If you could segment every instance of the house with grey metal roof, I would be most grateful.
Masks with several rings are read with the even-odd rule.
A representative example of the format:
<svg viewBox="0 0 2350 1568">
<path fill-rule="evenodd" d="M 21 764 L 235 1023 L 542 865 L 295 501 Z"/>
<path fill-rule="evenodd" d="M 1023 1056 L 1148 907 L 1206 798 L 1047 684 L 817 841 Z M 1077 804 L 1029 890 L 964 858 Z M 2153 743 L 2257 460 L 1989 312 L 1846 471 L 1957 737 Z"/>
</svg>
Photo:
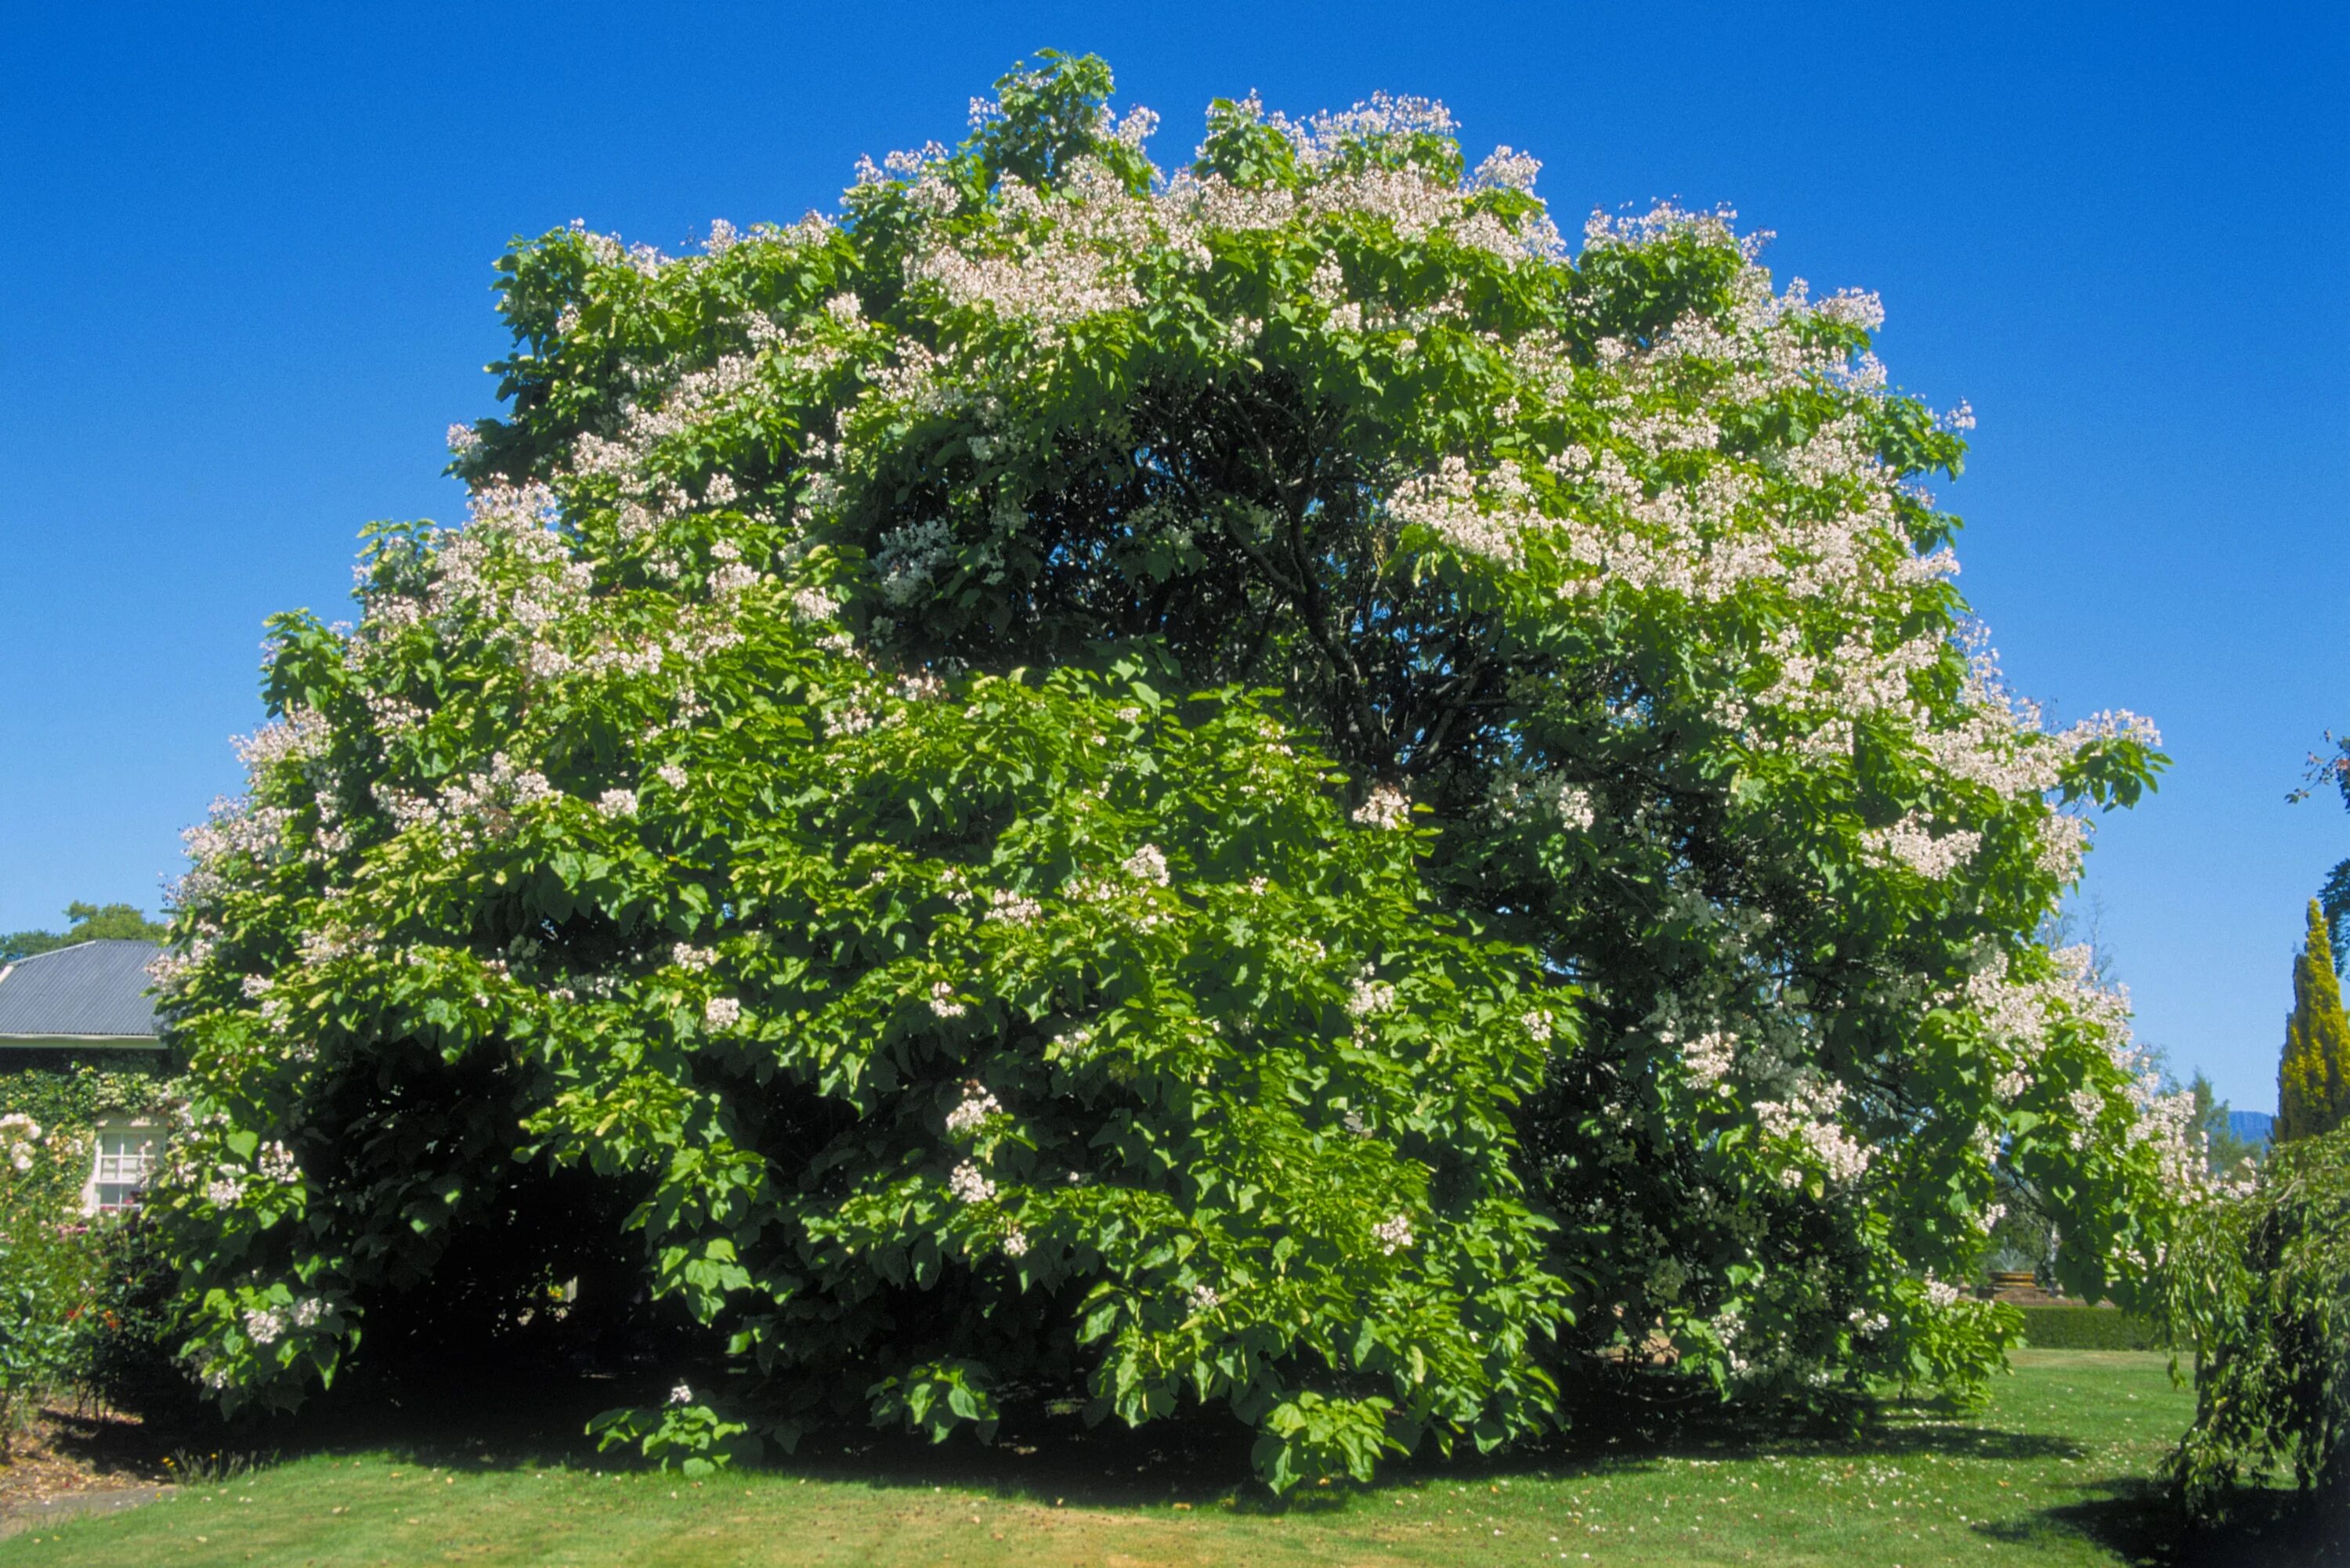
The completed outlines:
<svg viewBox="0 0 2350 1568">
<path fill-rule="evenodd" d="M 159 1030 L 147 968 L 161 950 L 155 943 L 128 940 L 97 940 L 22 958 L 0 967 L 0 1069 L 9 1053 L 24 1051 L 152 1051 L 160 1048 Z"/>
</svg>

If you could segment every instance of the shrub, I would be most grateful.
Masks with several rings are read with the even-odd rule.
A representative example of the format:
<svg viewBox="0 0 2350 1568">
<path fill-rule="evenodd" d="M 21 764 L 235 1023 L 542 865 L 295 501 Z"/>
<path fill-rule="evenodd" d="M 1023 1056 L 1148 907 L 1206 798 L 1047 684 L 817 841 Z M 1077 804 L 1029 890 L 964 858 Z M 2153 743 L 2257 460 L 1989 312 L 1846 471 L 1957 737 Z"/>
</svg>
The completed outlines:
<svg viewBox="0 0 2350 1568">
<path fill-rule="evenodd" d="M 74 1144 L 19 1111 L 0 1116 L 0 1458 L 28 1419 L 35 1406 L 66 1374 L 69 1317 L 86 1285 L 88 1259 L 76 1207 L 68 1197 L 78 1191 Z"/>
<path fill-rule="evenodd" d="M 111 1408 L 136 1413 L 152 1421 L 192 1415 L 196 1385 L 175 1355 L 185 1331 L 179 1305 L 179 1276 L 161 1245 L 157 1227 L 140 1213 L 133 1212 L 99 1220 L 86 1231 L 82 1296 L 67 1316 L 68 1332 L 60 1357 L 63 1373 Z"/>
<path fill-rule="evenodd" d="M 2063 1349 L 2144 1351 L 2164 1347 L 2158 1328 L 2144 1316 L 2110 1308 L 2078 1305 L 2027 1305 L 2020 1308 L 2023 1322 L 2023 1343 L 2034 1349 Z"/>
<path fill-rule="evenodd" d="M 2196 1211 L 2168 1259 L 2163 1309 L 2173 1342 L 2195 1350 L 2197 1416 L 2171 1461 L 2170 1472 L 2191 1510 L 2208 1515 L 2224 1511 L 2236 1487 L 2265 1481 L 2288 1467 L 2302 1489 L 2350 1487 L 2350 1127 L 2277 1146 L 2247 1198 Z"/>
<path fill-rule="evenodd" d="M 23 1113 L 50 1127 L 77 1127 L 109 1113 L 159 1113 L 177 1102 L 167 1059 L 158 1053 L 127 1064 L 94 1065 L 66 1052 L 34 1052 L 26 1054 L 47 1064 L 0 1072 L 0 1114 Z"/>
</svg>

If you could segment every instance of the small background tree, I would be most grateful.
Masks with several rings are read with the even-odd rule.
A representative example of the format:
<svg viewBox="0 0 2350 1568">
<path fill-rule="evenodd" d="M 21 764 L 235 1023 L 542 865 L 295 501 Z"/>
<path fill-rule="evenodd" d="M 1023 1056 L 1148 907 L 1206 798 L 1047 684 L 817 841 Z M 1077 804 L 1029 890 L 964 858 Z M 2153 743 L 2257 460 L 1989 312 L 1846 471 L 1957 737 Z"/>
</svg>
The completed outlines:
<svg viewBox="0 0 2350 1568">
<path fill-rule="evenodd" d="M 2207 1163 L 2213 1175 L 2225 1179 L 2239 1178 L 2247 1162 L 2258 1162 L 2263 1151 L 2263 1145 L 2237 1136 L 2231 1124 L 2231 1105 L 2218 1096 L 2208 1077 L 2199 1070 L 2189 1082 L 2189 1092 L 2193 1096 L 2198 1127 L 2204 1137 Z"/>
<path fill-rule="evenodd" d="M 77 900 L 67 907 L 68 929 L 61 933 L 36 929 L 0 935 L 0 962 L 86 941 L 97 940 L 133 940 L 161 942 L 170 934 L 167 925 L 148 919 L 140 909 L 126 903 L 98 905 Z"/>
<path fill-rule="evenodd" d="M 2311 900 L 2303 945 L 2293 965 L 2294 1006 L 2288 1018 L 2279 1073 L 2279 1112 L 2275 1136 L 2279 1143 L 2328 1133 L 2350 1116 L 2350 1019 L 2346 1019 L 2332 954 L 2330 934 L 2318 901 Z"/>
</svg>

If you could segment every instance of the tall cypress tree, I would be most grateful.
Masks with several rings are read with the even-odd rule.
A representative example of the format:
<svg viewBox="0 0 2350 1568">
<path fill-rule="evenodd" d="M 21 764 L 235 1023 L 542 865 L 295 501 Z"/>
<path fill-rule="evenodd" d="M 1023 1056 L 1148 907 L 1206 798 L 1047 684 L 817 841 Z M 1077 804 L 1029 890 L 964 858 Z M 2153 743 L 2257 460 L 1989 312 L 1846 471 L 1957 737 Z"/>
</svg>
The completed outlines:
<svg viewBox="0 0 2350 1568">
<path fill-rule="evenodd" d="M 2331 950 L 2330 933 L 2317 900 L 2310 901 L 2305 944 L 2294 965 L 2295 1006 L 2287 1020 L 2287 1036 L 2280 1065 L 2280 1104 L 2275 1136 L 2279 1142 L 2326 1133 L 2350 1117 L 2350 1019 L 2346 1019 Z"/>
</svg>

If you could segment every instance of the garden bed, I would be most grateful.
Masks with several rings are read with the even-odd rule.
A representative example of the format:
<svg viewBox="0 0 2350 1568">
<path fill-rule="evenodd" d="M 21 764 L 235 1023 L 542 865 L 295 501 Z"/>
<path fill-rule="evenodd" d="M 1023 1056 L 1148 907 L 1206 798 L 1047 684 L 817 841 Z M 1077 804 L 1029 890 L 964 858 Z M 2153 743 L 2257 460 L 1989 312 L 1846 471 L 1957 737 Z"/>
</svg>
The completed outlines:
<svg viewBox="0 0 2350 1568">
<path fill-rule="evenodd" d="M 170 1467 L 137 1418 L 109 1414 L 78 1414 L 63 1410 L 43 1410 L 12 1441 L 7 1463 L 0 1463 L 0 1534 L 8 1533 L 14 1521 L 59 1501 L 95 1493 L 151 1488 L 170 1479 Z"/>
</svg>

